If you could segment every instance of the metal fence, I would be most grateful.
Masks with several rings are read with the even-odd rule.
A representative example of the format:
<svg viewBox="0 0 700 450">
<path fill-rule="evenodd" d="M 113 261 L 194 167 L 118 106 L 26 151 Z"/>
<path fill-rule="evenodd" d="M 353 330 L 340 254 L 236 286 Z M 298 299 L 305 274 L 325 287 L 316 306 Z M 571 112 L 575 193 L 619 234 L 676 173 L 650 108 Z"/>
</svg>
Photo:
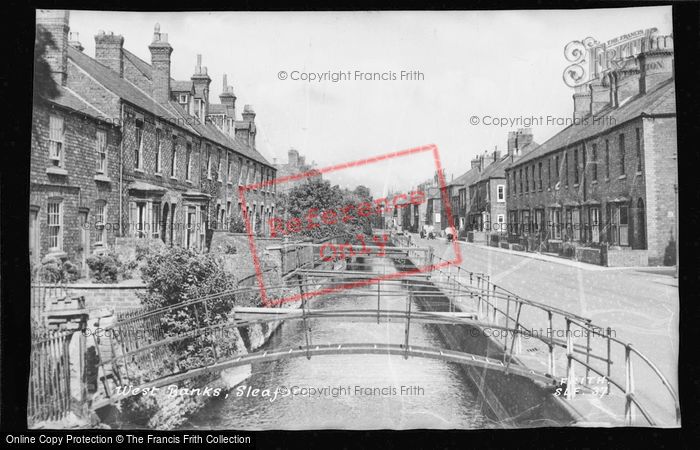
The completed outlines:
<svg viewBox="0 0 700 450">
<path fill-rule="evenodd" d="M 39 335 L 32 345 L 30 365 L 30 372 L 28 398 L 28 424 L 30 428 L 38 422 L 50 420 L 55 421 L 63 419 L 68 413 L 71 405 L 69 345 L 73 332 L 57 332 L 53 336 L 41 338 Z"/>
</svg>

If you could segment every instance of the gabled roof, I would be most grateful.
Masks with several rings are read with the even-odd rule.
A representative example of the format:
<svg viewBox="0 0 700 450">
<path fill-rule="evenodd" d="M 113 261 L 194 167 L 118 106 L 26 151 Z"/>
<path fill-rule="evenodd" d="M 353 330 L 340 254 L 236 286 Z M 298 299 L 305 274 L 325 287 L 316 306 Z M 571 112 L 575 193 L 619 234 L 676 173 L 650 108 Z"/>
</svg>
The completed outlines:
<svg viewBox="0 0 700 450">
<path fill-rule="evenodd" d="M 607 107 L 595 116 L 589 116 L 585 124 L 573 124 L 564 129 L 544 143 L 538 148 L 528 154 L 523 155 L 519 160 L 514 162 L 513 167 L 529 161 L 538 157 L 558 150 L 594 136 L 610 127 L 603 128 L 603 124 L 619 125 L 643 115 L 658 115 L 675 114 L 675 84 L 672 77 L 655 87 L 648 93 L 635 96 L 617 108 Z"/>
<path fill-rule="evenodd" d="M 233 150 L 249 158 L 266 165 L 272 166 L 263 156 L 248 144 L 239 139 L 235 139 L 222 132 L 211 122 L 203 123 L 193 116 L 189 115 L 177 102 L 171 101 L 164 103 L 157 102 L 150 94 L 145 92 L 107 67 L 76 49 L 68 46 L 68 58 L 107 89 L 125 101 L 164 119 L 185 130 Z M 150 71 L 150 66 L 129 52 L 125 51 L 132 59 L 140 62 L 139 70 Z"/>
</svg>

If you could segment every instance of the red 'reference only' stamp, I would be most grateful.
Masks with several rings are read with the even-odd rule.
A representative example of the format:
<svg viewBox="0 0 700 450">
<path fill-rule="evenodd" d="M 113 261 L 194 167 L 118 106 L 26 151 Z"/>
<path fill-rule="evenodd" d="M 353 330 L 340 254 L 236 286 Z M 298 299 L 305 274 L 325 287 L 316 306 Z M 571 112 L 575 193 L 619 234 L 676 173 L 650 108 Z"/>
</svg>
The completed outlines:
<svg viewBox="0 0 700 450">
<path fill-rule="evenodd" d="M 341 208 L 318 211 L 315 207 L 310 209 L 300 216 L 288 218 L 272 217 L 268 222 L 271 237 L 293 237 L 304 231 L 323 225 L 331 225 L 342 222 L 347 223 L 358 218 L 362 218 L 420 204 L 429 200 L 426 193 L 421 191 L 413 191 L 408 193 L 395 195 L 390 198 L 382 198 L 356 205 L 347 205 Z M 254 230 L 248 216 L 247 210 L 243 207 L 242 212 L 246 227 L 249 244 L 263 306 L 269 307 L 362 287 L 378 283 L 384 280 L 394 280 L 418 274 L 430 272 L 448 266 L 461 264 L 462 260 L 461 251 L 456 239 L 452 240 L 455 258 L 396 272 L 379 275 L 366 279 L 343 283 L 330 287 L 325 287 L 297 294 L 272 298 L 268 295 L 258 254 Z M 407 158 L 419 154 L 431 154 L 435 166 L 442 207 L 445 211 L 448 226 L 455 230 L 454 220 L 450 199 L 436 145 L 432 144 L 335 165 L 288 176 L 246 185 L 239 188 L 239 197 L 242 205 L 246 205 L 246 192 L 348 169 L 360 167 L 393 159 Z M 319 249 L 320 257 L 323 261 L 329 261 L 350 256 L 384 256 L 389 243 L 387 234 L 368 236 L 359 233 L 355 238 L 358 244 L 346 243 L 336 244 L 330 243 L 322 244 Z"/>
</svg>

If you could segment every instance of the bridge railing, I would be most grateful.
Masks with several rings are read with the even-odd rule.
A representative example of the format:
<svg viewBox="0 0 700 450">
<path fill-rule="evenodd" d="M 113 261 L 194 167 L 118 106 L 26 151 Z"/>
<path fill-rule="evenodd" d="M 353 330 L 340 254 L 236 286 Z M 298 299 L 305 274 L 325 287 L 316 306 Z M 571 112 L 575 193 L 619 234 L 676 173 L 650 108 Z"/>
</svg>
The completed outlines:
<svg viewBox="0 0 700 450">
<path fill-rule="evenodd" d="M 522 338 L 537 338 L 530 341 L 543 343 L 547 354 L 547 373 L 556 378 L 558 354 L 557 350 L 565 349 L 565 397 L 572 400 L 576 395 L 578 387 L 584 387 L 602 395 L 611 394 L 610 385 L 624 395 L 624 412 L 626 425 L 637 424 L 636 414 L 638 410 L 648 425 L 656 425 L 654 415 L 646 405 L 652 404 L 657 412 L 663 414 L 665 408 L 646 397 L 644 403 L 636 389 L 635 371 L 639 369 L 633 355 L 650 376 L 657 381 L 666 393 L 673 406 L 676 424 L 680 424 L 680 405 L 678 396 L 672 385 L 655 364 L 632 344 L 617 338 L 610 327 L 597 326 L 588 318 L 554 307 L 524 298 L 490 281 L 489 275 L 466 271 L 455 264 L 435 271 L 440 280 L 455 297 L 472 302 L 481 317 L 494 325 L 501 325 L 513 333 L 502 333 L 500 341 L 507 355 L 506 364 L 522 351 Z M 527 328 L 528 323 L 536 323 L 546 328 Z M 432 261 L 448 262 L 431 253 Z M 604 379 L 605 391 L 601 390 L 600 379 Z M 592 378 L 593 384 L 587 381 Z"/>
</svg>

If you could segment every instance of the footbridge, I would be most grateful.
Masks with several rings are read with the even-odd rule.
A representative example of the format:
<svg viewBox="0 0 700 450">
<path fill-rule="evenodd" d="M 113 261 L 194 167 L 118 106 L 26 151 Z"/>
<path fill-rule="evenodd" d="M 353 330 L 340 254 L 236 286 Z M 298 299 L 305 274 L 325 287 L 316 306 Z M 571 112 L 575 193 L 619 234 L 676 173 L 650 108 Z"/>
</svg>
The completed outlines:
<svg viewBox="0 0 700 450">
<path fill-rule="evenodd" d="M 290 293 L 298 293 L 298 300 L 269 307 L 261 306 L 258 286 L 244 287 L 192 300 L 170 307 L 140 312 L 108 326 L 97 336 L 92 337 L 98 350 L 100 391 L 92 400 L 90 408 L 97 409 L 117 402 L 134 393 L 120 388 L 127 386 L 140 389 L 168 386 L 181 381 L 239 366 L 288 358 L 314 358 L 334 355 L 367 354 L 393 355 L 405 358 L 431 358 L 531 380 L 554 394 L 559 388 L 562 401 L 573 402 L 578 398 L 605 390 L 604 409 L 624 411 L 624 424 L 673 426 L 680 423 L 680 406 L 675 390 L 658 368 L 633 345 L 614 336 L 610 329 L 597 326 L 588 318 L 523 298 L 491 282 L 487 274 L 466 271 L 437 257 L 430 248 L 417 247 L 401 236 L 392 236 L 392 246 L 354 248 L 342 256 L 346 262 L 344 270 L 330 270 L 321 266 L 323 256 L 318 243 L 293 244 L 298 255 L 302 246 L 315 256 L 287 271 L 279 285 L 264 286 L 268 296 L 289 297 Z M 400 324 L 404 329 L 402 342 L 314 342 L 313 324 L 319 320 Z M 253 326 L 274 327 L 283 322 L 301 322 L 304 335 L 304 346 L 246 351 L 232 338 L 244 334 Z M 416 346 L 411 343 L 411 325 L 423 323 L 468 329 L 471 336 L 486 343 L 482 348 L 466 345 L 459 349 Z M 376 303 L 371 309 L 313 309 L 311 299 L 326 295 L 357 296 Z M 635 371 L 646 371 L 664 397 L 646 395 L 635 389 Z M 216 314 L 222 301 L 245 298 L 250 306 L 237 306 L 224 322 Z M 388 309 L 382 301 L 390 297 L 405 298 L 404 309 Z M 368 263 L 362 254 L 363 250 L 381 256 L 381 262 Z M 187 328 L 172 326 L 176 319 L 186 321 Z M 424 272 L 420 267 L 440 267 Z"/>
</svg>

